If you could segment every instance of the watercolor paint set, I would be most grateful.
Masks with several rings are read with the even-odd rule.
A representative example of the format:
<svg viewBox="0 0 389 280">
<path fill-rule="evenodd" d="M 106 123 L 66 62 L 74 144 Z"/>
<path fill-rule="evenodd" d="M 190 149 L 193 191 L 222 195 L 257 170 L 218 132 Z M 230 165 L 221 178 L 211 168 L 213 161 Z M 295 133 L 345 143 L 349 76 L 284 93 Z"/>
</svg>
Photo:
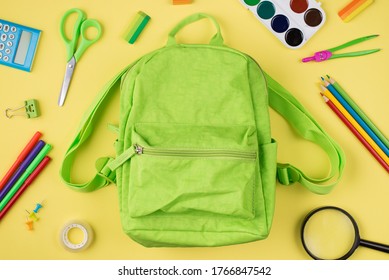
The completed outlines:
<svg viewBox="0 0 389 280">
<path fill-rule="evenodd" d="M 294 49 L 302 47 L 322 26 L 325 22 L 326 18 L 325 12 L 321 7 L 321 3 L 314 0 L 240 0 L 243 5 L 254 14 L 256 18 L 268 28 L 283 44 L 289 48 Z"/>
</svg>

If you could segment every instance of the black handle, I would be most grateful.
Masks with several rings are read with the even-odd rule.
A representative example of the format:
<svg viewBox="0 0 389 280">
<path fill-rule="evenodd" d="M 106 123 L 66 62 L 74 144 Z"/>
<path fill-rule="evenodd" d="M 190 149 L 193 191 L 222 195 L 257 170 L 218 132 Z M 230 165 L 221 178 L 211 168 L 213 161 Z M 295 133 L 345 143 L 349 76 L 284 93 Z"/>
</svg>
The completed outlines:
<svg viewBox="0 0 389 280">
<path fill-rule="evenodd" d="M 379 243 L 366 240 L 362 239 L 360 241 L 360 245 L 365 247 L 380 251 L 382 252 L 389 253 L 389 245 L 387 245 Z"/>
</svg>

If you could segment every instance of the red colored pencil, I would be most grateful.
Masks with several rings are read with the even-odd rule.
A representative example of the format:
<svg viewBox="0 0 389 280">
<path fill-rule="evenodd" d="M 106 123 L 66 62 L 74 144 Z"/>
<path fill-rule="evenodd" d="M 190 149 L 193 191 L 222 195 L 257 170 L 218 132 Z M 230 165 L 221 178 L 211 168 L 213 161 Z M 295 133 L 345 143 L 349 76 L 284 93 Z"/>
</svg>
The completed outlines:
<svg viewBox="0 0 389 280">
<path fill-rule="evenodd" d="M 42 134 L 40 132 L 36 132 L 34 135 L 19 155 L 14 163 L 0 182 L 0 190 L 5 186 L 7 182 L 23 161 L 38 141 Z"/>
<path fill-rule="evenodd" d="M 389 166 L 379 155 L 363 137 L 358 131 L 351 123 L 341 112 L 334 104 L 331 100 L 329 100 L 326 96 L 322 94 L 322 96 L 325 102 L 332 110 L 342 121 L 349 129 L 358 139 L 373 156 L 382 166 L 388 173 L 389 171 Z"/>
<path fill-rule="evenodd" d="M 16 201 L 40 173 L 44 168 L 50 160 L 51 158 L 47 156 L 44 157 L 44 158 L 37 167 L 30 175 L 23 184 L 20 188 L 10 200 L 3 209 L 0 213 L 0 221 Z"/>
</svg>

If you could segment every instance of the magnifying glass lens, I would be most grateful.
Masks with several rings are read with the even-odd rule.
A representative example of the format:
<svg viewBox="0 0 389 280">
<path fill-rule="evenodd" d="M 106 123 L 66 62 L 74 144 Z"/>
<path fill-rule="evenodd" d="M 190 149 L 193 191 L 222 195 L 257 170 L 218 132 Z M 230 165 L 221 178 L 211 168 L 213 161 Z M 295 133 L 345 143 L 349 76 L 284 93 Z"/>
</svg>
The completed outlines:
<svg viewBox="0 0 389 280">
<path fill-rule="evenodd" d="M 306 248 L 319 259 L 339 259 L 346 255 L 352 248 L 356 238 L 356 232 L 353 224 L 349 217 L 342 212 L 335 209 L 326 209 L 314 213 L 307 221 L 302 233 Z"/>
</svg>

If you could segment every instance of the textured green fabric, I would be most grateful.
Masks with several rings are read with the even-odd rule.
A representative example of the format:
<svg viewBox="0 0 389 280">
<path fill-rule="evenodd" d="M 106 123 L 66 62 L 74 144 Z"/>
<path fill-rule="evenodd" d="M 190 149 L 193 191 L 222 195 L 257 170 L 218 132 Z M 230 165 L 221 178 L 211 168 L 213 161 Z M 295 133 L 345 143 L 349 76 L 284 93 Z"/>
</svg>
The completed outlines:
<svg viewBox="0 0 389 280">
<path fill-rule="evenodd" d="M 297 181 L 312 191 L 321 194 L 328 193 L 341 177 L 344 164 L 344 156 L 340 148 L 320 127 L 296 99 L 276 82 L 264 73 L 256 62 L 247 55 L 224 45 L 219 26 L 213 18 L 205 14 L 195 14 L 183 20 L 171 32 L 166 46 L 142 57 L 120 73 L 104 88 L 83 119 L 75 139 L 68 150 L 61 168 L 61 176 L 68 185 L 79 191 L 90 191 L 105 186 L 111 182 L 116 182 L 118 188 L 122 228 L 131 238 L 145 246 L 218 246 L 249 242 L 266 238 L 270 230 L 274 213 L 276 176 L 282 183 L 287 185 Z M 76 150 L 86 141 L 93 129 L 100 105 L 121 77 L 119 131 L 116 146 L 116 158 L 99 158 L 96 163 L 97 175 L 89 182 L 78 184 L 72 182 L 70 172 Z M 311 179 L 298 169 L 288 164 L 277 164 L 276 153 L 276 143 L 271 137 L 268 102 L 305 138 L 318 144 L 328 153 L 331 169 L 327 178 Z M 216 34 L 208 44 L 177 44 L 175 34 L 186 25 L 202 18 L 210 18 L 216 27 Z"/>
</svg>

